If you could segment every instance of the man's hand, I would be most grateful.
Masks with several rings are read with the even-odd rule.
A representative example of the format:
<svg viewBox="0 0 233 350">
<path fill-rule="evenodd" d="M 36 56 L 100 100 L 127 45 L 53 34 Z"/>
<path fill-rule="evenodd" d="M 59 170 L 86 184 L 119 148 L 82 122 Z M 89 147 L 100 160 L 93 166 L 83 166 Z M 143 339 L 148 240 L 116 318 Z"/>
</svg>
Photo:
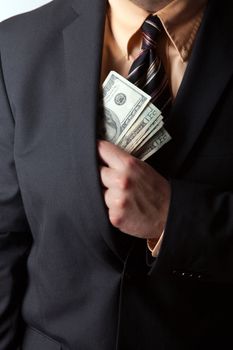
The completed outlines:
<svg viewBox="0 0 233 350">
<path fill-rule="evenodd" d="M 136 237 L 148 239 L 159 239 L 165 225 L 167 218 L 170 199 L 170 186 L 168 182 L 150 166 L 134 157 L 118 147 L 106 141 L 99 141 L 98 148 L 100 158 L 103 164 L 100 168 L 100 175 L 104 189 L 104 197 L 106 205 L 109 210 L 109 217 L 111 224 L 125 233 Z"/>
</svg>

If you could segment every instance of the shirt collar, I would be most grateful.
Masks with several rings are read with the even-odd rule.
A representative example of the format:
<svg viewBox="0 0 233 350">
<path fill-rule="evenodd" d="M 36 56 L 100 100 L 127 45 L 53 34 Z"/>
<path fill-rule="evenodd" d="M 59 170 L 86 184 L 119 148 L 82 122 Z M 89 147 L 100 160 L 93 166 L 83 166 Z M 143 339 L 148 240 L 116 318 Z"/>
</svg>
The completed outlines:
<svg viewBox="0 0 233 350">
<path fill-rule="evenodd" d="M 173 0 L 172 2 L 154 14 L 160 18 L 160 19 L 170 40 L 175 47 L 183 61 L 187 61 L 195 38 L 202 19 L 204 8 L 208 0 L 197 0 L 193 1 L 187 0 Z M 149 14 L 148 12 L 140 8 L 128 0 L 109 0 L 109 20 L 113 37 L 118 44 L 125 55 L 129 57 L 131 53 L 131 47 L 130 43 L 140 28 L 146 18 Z"/>
</svg>

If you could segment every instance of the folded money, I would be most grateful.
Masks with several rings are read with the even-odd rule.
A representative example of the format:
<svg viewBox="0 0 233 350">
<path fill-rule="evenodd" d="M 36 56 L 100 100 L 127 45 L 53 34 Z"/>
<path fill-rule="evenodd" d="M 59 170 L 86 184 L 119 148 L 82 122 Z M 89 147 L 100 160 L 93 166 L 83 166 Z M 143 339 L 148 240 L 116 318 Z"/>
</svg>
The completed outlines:
<svg viewBox="0 0 233 350">
<path fill-rule="evenodd" d="M 119 74 L 111 70 L 103 84 L 103 118 L 100 133 L 103 138 L 117 145 L 133 155 L 144 161 L 156 152 L 172 138 L 164 128 L 163 117 L 160 110 L 150 102 L 151 97 Z"/>
</svg>

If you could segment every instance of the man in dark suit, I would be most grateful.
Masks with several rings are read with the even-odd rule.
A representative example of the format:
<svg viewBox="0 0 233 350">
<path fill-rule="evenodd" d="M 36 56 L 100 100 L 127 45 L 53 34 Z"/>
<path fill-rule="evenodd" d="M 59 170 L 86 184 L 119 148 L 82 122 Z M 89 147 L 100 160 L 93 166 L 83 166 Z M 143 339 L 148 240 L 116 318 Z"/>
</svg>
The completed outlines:
<svg viewBox="0 0 233 350">
<path fill-rule="evenodd" d="M 100 74 L 106 2 L 102 0 L 56 0 L 33 12 L 19 16 L 0 24 L 0 319 L 0 350 L 114 350 L 226 349 L 233 347 L 233 335 L 230 321 L 233 311 L 232 291 L 233 243 L 233 172 L 232 167 L 233 131 L 233 63 L 231 5 L 228 1 L 208 1 L 185 74 L 165 126 L 173 139 L 146 163 L 140 162 L 113 145 L 97 139 Z M 172 1 L 135 1 L 136 5 L 147 11 L 154 12 Z M 158 257 L 151 259 L 146 239 L 158 240 L 164 230 Z"/>
</svg>

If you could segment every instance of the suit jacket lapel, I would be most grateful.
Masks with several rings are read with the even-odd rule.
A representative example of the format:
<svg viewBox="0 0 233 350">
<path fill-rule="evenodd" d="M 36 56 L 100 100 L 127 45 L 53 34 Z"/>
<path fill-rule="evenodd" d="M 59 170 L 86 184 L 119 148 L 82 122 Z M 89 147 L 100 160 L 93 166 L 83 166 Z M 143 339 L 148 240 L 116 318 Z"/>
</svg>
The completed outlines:
<svg viewBox="0 0 233 350">
<path fill-rule="evenodd" d="M 96 146 L 96 134 L 98 119 L 100 73 L 102 54 L 103 35 L 105 19 L 106 6 L 106 2 L 101 0 L 92 1 L 80 0 L 73 2 L 73 7 L 72 22 L 65 28 L 63 32 L 65 56 L 65 66 L 67 81 L 67 90 L 70 118 L 70 123 L 71 137 L 73 148 L 73 165 L 77 180 L 77 188 L 73 190 L 78 192 L 81 201 L 79 210 L 84 228 L 84 239 L 87 239 L 88 244 L 100 246 L 100 236 L 102 236 L 106 244 L 103 245 L 103 249 L 110 247 L 120 259 L 124 259 L 128 245 L 128 240 L 121 232 L 113 233 L 108 219 L 107 212 L 104 204 L 102 192 L 99 179 L 99 167 L 97 159 Z"/>
<path fill-rule="evenodd" d="M 218 0 L 211 0 L 208 4 L 193 50 L 184 78 L 175 101 L 172 112 L 165 126 L 172 136 L 173 140 L 164 147 L 158 154 L 157 161 L 155 155 L 155 161 L 164 173 L 170 176 L 175 176 L 178 172 L 208 121 L 226 86 L 232 75 L 233 70 L 232 49 L 233 30 L 230 19 L 226 22 L 227 16 L 223 15 L 231 12 L 228 6 L 223 6 Z"/>
</svg>

